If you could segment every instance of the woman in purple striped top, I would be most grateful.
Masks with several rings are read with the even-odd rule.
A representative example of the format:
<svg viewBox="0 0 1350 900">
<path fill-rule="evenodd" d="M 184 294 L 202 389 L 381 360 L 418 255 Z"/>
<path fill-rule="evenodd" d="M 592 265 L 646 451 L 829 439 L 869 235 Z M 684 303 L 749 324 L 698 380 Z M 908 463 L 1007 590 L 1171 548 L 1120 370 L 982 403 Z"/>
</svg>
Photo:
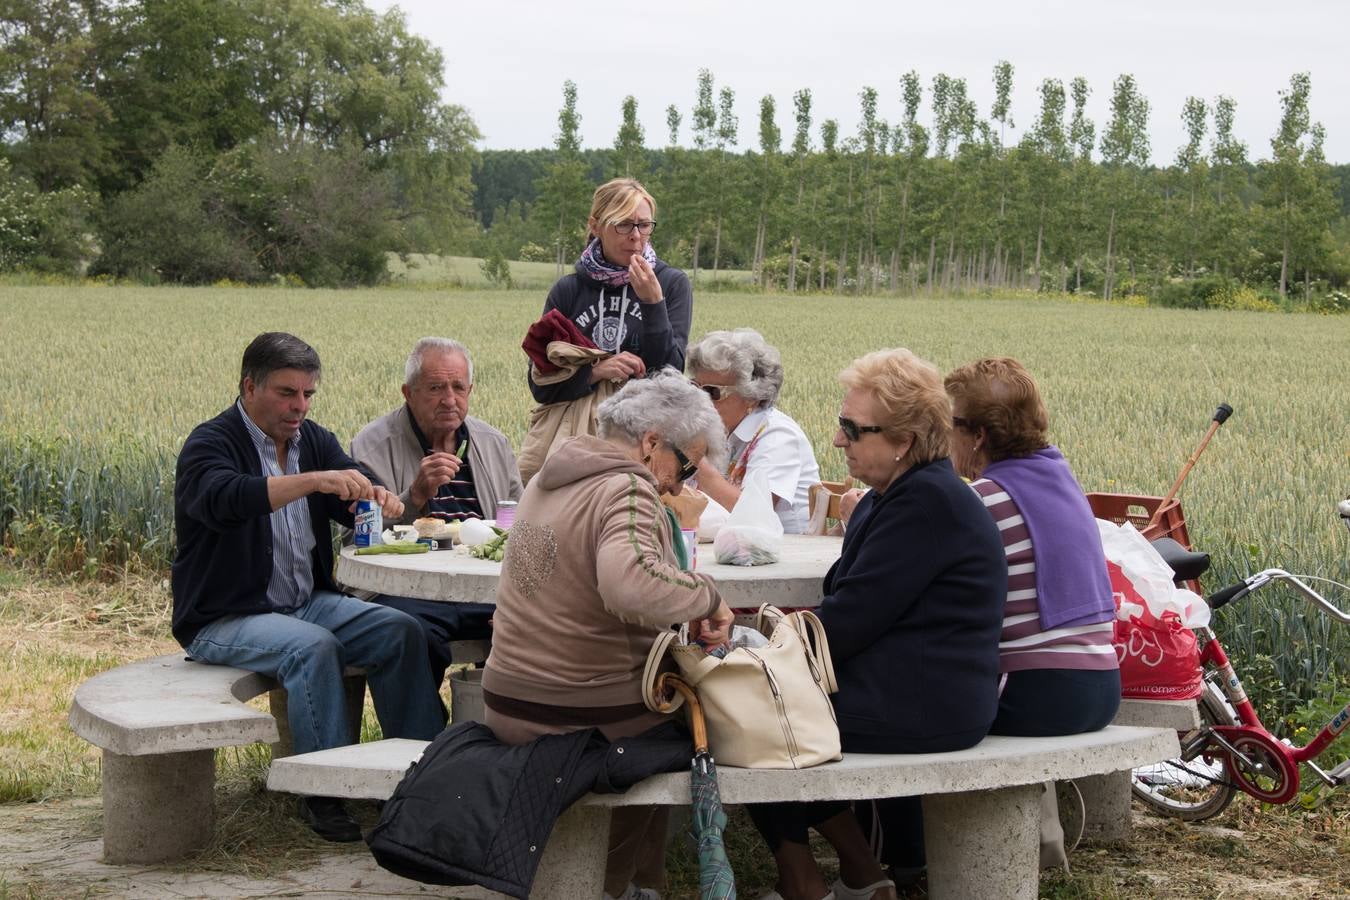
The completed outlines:
<svg viewBox="0 0 1350 900">
<path fill-rule="evenodd" d="M 944 381 L 955 412 L 951 456 L 958 472 L 969 479 L 1000 529 L 1009 568 L 1009 587 L 1000 642 L 1001 689 L 998 714 L 990 733 L 1032 736 L 1064 735 L 1098 730 L 1111 722 L 1120 702 L 1120 677 L 1112 642 L 1114 603 L 1099 533 L 1083 492 L 1061 452 L 1047 441 L 1048 414 L 1033 378 L 1016 359 L 1002 357 L 979 360 L 952 371 Z"/>
</svg>

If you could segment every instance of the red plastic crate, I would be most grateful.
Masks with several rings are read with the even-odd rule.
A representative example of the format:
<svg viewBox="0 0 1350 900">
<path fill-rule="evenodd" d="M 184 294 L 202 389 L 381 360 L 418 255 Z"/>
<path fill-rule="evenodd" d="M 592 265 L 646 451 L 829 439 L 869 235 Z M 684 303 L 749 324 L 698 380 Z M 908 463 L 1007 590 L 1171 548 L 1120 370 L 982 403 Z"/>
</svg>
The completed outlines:
<svg viewBox="0 0 1350 900">
<path fill-rule="evenodd" d="M 1163 498 L 1155 496 L 1089 492 L 1086 496 L 1095 517 L 1121 524 L 1130 521 L 1149 541 L 1168 536 L 1187 549 L 1192 549 L 1179 499 L 1170 500 L 1165 507 L 1156 525 L 1151 528 L 1146 527 L 1155 512 L 1162 503 Z"/>
</svg>

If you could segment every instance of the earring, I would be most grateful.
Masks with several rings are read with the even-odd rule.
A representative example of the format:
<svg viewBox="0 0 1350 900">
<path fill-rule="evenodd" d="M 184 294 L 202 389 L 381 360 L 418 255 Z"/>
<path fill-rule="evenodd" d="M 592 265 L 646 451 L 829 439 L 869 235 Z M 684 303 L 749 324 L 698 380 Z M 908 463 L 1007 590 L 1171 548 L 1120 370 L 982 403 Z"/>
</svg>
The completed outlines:
<svg viewBox="0 0 1350 900">
<path fill-rule="evenodd" d="M 901 457 L 899 456 L 895 456 L 893 460 L 897 462 L 901 461 Z"/>
</svg>

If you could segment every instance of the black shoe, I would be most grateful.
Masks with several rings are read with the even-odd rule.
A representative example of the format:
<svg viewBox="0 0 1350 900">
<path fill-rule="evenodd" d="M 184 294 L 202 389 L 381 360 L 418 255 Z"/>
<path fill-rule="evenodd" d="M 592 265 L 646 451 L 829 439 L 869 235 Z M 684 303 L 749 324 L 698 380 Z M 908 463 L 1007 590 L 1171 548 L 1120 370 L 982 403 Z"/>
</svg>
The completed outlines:
<svg viewBox="0 0 1350 900">
<path fill-rule="evenodd" d="M 348 813 L 340 799 L 331 797 L 316 797 L 301 797 L 301 815 L 316 834 L 326 840 L 334 842 L 354 842 L 363 839 L 358 822 Z"/>
</svg>

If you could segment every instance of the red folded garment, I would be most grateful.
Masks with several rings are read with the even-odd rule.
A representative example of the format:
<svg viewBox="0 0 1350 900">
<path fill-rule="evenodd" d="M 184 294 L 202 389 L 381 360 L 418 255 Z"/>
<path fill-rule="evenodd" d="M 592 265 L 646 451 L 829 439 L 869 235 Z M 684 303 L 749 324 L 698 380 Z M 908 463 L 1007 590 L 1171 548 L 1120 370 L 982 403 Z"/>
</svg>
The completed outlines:
<svg viewBox="0 0 1350 900">
<path fill-rule="evenodd" d="M 548 374 L 559 371 L 559 367 L 550 362 L 547 356 L 547 346 L 552 341 L 563 341 L 589 349 L 597 349 L 597 345 L 584 335 L 571 320 L 555 308 L 550 310 L 528 328 L 526 336 L 521 345 L 527 356 L 541 374 Z"/>
</svg>

